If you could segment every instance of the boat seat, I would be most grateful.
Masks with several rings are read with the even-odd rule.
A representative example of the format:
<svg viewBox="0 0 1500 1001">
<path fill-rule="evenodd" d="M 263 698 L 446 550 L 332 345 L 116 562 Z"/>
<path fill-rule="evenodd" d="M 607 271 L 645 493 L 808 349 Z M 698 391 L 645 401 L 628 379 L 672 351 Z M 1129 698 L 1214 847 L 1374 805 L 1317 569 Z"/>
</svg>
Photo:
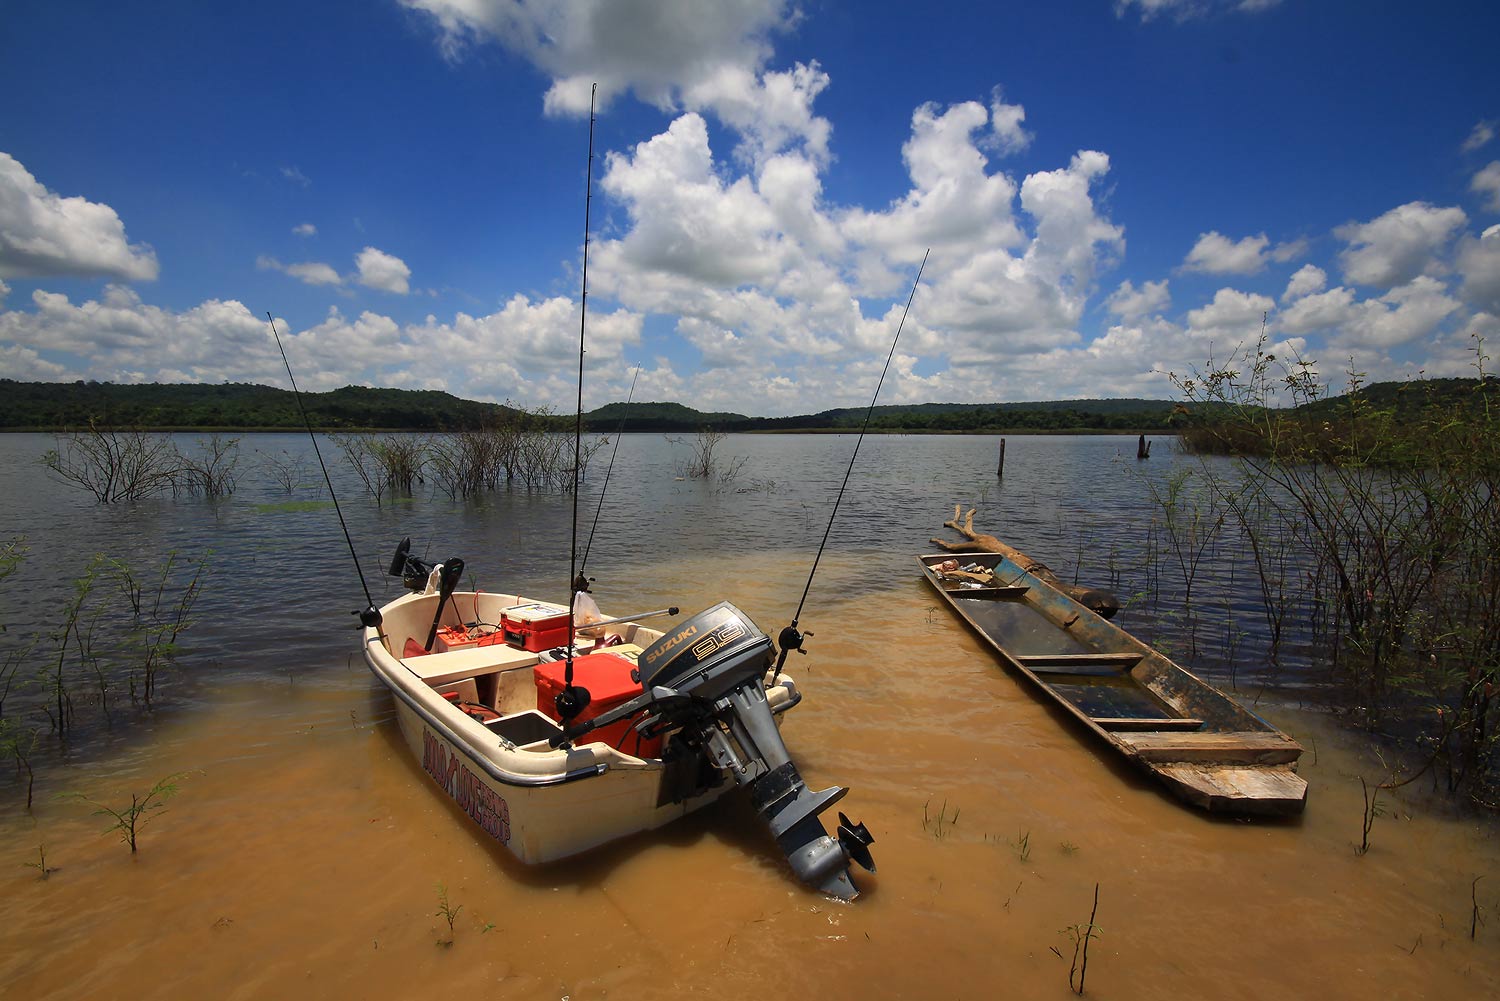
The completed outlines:
<svg viewBox="0 0 1500 1001">
<path fill-rule="evenodd" d="M 1275 764 L 1297 761 L 1303 749 L 1296 741 L 1278 732 L 1245 731 L 1241 732 L 1207 732 L 1181 733 L 1159 732 L 1121 732 L 1115 737 L 1144 761 L 1184 761 Z"/>
<path fill-rule="evenodd" d="M 1198 731 L 1204 724 L 1204 720 L 1184 717 L 1131 718 L 1127 717 L 1090 717 L 1092 722 L 1106 730 L 1151 732 L 1170 731 Z"/>
<path fill-rule="evenodd" d="M 1014 585 L 988 586 L 975 588 L 958 586 L 951 586 L 944 584 L 944 590 L 955 598 L 970 599 L 986 599 L 999 600 L 1018 599 L 1024 596 L 1031 589 L 1026 585 Z"/>
<path fill-rule="evenodd" d="M 1100 676 L 1110 676 L 1126 673 L 1142 660 L 1142 654 L 1130 652 L 1105 653 L 1091 652 L 1091 653 L 1018 655 L 1014 658 L 1020 665 L 1038 674 L 1066 674 Z"/>
<path fill-rule="evenodd" d="M 403 659 L 402 663 L 420 679 L 434 686 L 466 678 L 532 666 L 539 662 L 538 654 L 495 643 L 494 645 L 467 648 Z"/>
</svg>

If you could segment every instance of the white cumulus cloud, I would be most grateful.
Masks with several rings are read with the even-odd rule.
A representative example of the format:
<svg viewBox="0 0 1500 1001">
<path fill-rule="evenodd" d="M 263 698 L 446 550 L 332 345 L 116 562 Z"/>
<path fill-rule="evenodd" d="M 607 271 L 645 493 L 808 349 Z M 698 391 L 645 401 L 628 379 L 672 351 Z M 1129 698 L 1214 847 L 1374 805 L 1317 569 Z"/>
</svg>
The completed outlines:
<svg viewBox="0 0 1500 1001">
<path fill-rule="evenodd" d="M 321 321 L 301 331 L 281 319 L 282 335 L 304 388 L 319 391 L 355 384 L 446 389 L 465 398 L 569 405 L 575 386 L 579 313 L 576 303 L 563 297 L 534 301 L 517 294 L 495 313 L 477 317 L 460 313 L 447 323 L 431 318 L 407 325 L 370 310 L 349 318 L 333 307 Z M 32 311 L 0 311 L 0 373 L 19 379 L 93 379 L 121 382 L 242 382 L 281 384 L 281 361 L 267 324 L 236 300 L 210 300 L 180 312 L 146 304 L 130 289 L 111 286 L 98 298 L 74 304 L 65 294 L 35 291 Z M 589 325 L 590 407 L 624 397 L 629 377 L 621 358 L 626 347 L 639 342 L 642 317 L 625 311 L 591 311 Z M 449 361 L 456 356 L 466 360 L 457 370 Z"/>
<path fill-rule="evenodd" d="M 1167 280 L 1144 282 L 1138 290 L 1130 280 L 1125 280 L 1110 294 L 1105 303 L 1109 311 L 1127 322 L 1149 315 L 1163 312 L 1171 303 Z"/>
<path fill-rule="evenodd" d="M 0 378 L 7 378 L 19 381 L 61 381 L 66 379 L 69 374 L 67 367 L 45 359 L 35 349 L 15 344 L 0 344 Z"/>
<path fill-rule="evenodd" d="M 1294 302 L 1279 318 L 1280 330 L 1295 334 L 1321 334 L 1326 347 L 1363 359 L 1379 359 L 1387 350 L 1431 336 L 1441 322 L 1460 308 L 1459 302 L 1450 296 L 1445 285 L 1432 277 L 1418 276 L 1410 282 L 1392 289 L 1380 296 L 1361 300 L 1353 289 L 1344 286 L 1307 295 Z"/>
<path fill-rule="evenodd" d="M 1141 21 L 1151 21 L 1158 17 L 1169 17 L 1179 22 L 1226 12 L 1254 13 L 1270 9 L 1278 5 L 1282 0 L 1115 0 L 1114 9 L 1117 17 L 1124 17 L 1133 10 L 1138 12 Z"/>
<path fill-rule="evenodd" d="M 354 280 L 364 286 L 403 295 L 408 294 L 411 270 L 401 259 L 371 246 L 366 246 L 356 257 L 356 273 Z"/>
<path fill-rule="evenodd" d="M 149 246 L 128 243 L 121 219 L 112 207 L 77 196 L 63 197 L 45 188 L 12 156 L 0 152 L 0 277 L 49 277 L 58 276 L 105 277 L 129 280 L 155 280 L 160 270 L 153 250 Z"/>
<path fill-rule="evenodd" d="M 1097 213 L 1091 192 L 1093 184 L 1110 170 L 1109 157 L 1102 152 L 1085 150 L 1075 154 L 1067 168 L 1033 173 L 1023 181 L 1020 194 L 1021 205 L 1036 221 L 1035 238 L 1027 251 L 1027 258 L 1042 278 L 1058 282 L 1074 294 L 1088 295 L 1095 271 L 1101 262 L 1110 263 L 1124 250 L 1124 231 Z"/>
<path fill-rule="evenodd" d="M 1457 269 L 1462 278 L 1461 293 L 1466 302 L 1500 320 L 1500 224 L 1489 228 L 1478 238 L 1467 238 L 1461 243 L 1457 259 Z"/>
<path fill-rule="evenodd" d="M 771 54 L 770 34 L 790 27 L 798 17 L 788 0 L 718 0 L 710 4 L 687 0 L 401 0 L 404 6 L 431 15 L 438 29 L 444 53 L 458 59 L 470 45 L 493 39 L 554 77 L 544 100 L 549 111 L 582 113 L 588 110 L 590 82 L 597 80 L 604 103 L 627 91 L 663 109 L 674 109 L 684 90 L 704 83 L 726 66 L 757 70 Z"/>
<path fill-rule="evenodd" d="M 181 313 L 143 303 L 133 290 L 120 286 L 108 286 L 101 297 L 76 305 L 65 295 L 38 290 L 32 294 L 34 311 L 0 311 L 0 340 L 40 351 L 63 352 L 82 360 L 82 368 L 72 372 L 73 377 L 120 381 L 182 381 L 169 373 L 189 376 L 193 381 L 214 382 L 243 379 L 247 369 L 257 371 L 261 382 L 273 371 L 276 358 L 264 321 L 256 318 L 242 303 L 232 300 L 209 300 Z"/>
<path fill-rule="evenodd" d="M 399 258 L 367 245 L 355 258 L 355 271 L 348 275 L 342 275 L 332 266 L 324 262 L 311 261 L 285 264 L 270 255 L 260 255 L 256 262 L 258 269 L 279 271 L 312 286 L 343 286 L 352 282 L 379 290 L 405 295 L 409 293 L 410 268 Z"/>
<path fill-rule="evenodd" d="M 659 291 L 651 281 L 632 290 L 635 281 L 625 277 L 656 275 L 655 282 L 670 277 L 716 288 L 731 288 L 750 283 L 771 283 L 782 270 L 783 243 L 772 207 L 760 196 L 749 176 L 728 183 L 715 169 L 706 123 L 698 114 L 689 113 L 673 121 L 666 132 L 636 146 L 633 155 L 611 154 L 600 187 L 626 207 L 632 224 L 621 240 L 601 242 L 599 257 L 610 287 L 627 300 Z"/>
<path fill-rule="evenodd" d="M 988 173 L 987 160 L 976 143 L 975 134 L 990 123 L 990 110 L 978 102 L 965 102 L 943 110 L 932 104 L 921 105 L 912 115 L 912 134 L 901 150 L 912 182 L 911 190 L 883 211 L 851 209 L 843 220 L 843 230 L 853 241 L 915 263 L 925 247 L 937 246 L 959 257 L 996 248 L 1018 248 L 1026 241 L 1012 214 L 1017 185 L 1004 173 Z"/>
<path fill-rule="evenodd" d="M 1024 106 L 1017 104 L 1009 104 L 1004 101 L 1002 89 L 998 87 L 992 92 L 991 109 L 995 146 L 1002 155 L 1023 152 L 1031 143 L 1035 136 L 1023 128 L 1026 115 Z"/>
<path fill-rule="evenodd" d="M 265 255 L 257 257 L 257 268 L 261 270 L 271 270 L 280 271 L 309 285 L 342 285 L 343 279 L 332 266 L 321 262 L 304 262 L 289 264 L 284 264 L 275 258 Z"/>
<path fill-rule="evenodd" d="M 1283 304 L 1323 290 L 1327 285 L 1327 274 L 1323 269 L 1311 264 L 1306 264 L 1292 275 L 1282 296 Z"/>
<path fill-rule="evenodd" d="M 1489 144 L 1496 134 L 1496 123 L 1492 121 L 1481 121 L 1476 123 L 1461 147 L 1461 151 L 1466 153 L 1473 152 Z"/>
<path fill-rule="evenodd" d="M 1500 161 L 1492 161 L 1474 175 L 1471 181 L 1470 190 L 1482 196 L 1484 209 L 1493 212 L 1500 212 Z"/>
<path fill-rule="evenodd" d="M 683 106 L 696 110 L 710 110 L 743 137 L 738 155 L 754 165 L 788 148 L 802 148 L 813 161 L 827 161 L 831 124 L 811 111 L 813 102 L 829 83 L 828 75 L 816 65 L 798 65 L 786 72 L 767 72 L 758 77 L 749 67 L 726 64 L 708 77 L 684 89 Z"/>
<path fill-rule="evenodd" d="M 1340 255 L 1346 281 L 1388 289 L 1408 282 L 1420 275 L 1442 273 L 1441 253 L 1468 218 L 1459 207 L 1439 208 L 1424 202 L 1412 202 L 1395 208 L 1368 222 L 1347 224 L 1336 229 L 1334 234 L 1349 244 Z"/>
<path fill-rule="evenodd" d="M 1216 274 L 1254 275 L 1264 269 L 1270 240 L 1264 233 L 1234 241 L 1216 231 L 1201 234 L 1182 265 L 1183 271 Z"/>
<path fill-rule="evenodd" d="M 1233 289 L 1224 288 L 1217 291 L 1211 304 L 1189 311 L 1187 318 L 1189 329 L 1200 335 L 1210 335 L 1236 343 L 1247 343 L 1259 334 L 1265 315 L 1275 308 L 1274 301 L 1267 296 L 1255 293 L 1248 293 Z"/>
</svg>

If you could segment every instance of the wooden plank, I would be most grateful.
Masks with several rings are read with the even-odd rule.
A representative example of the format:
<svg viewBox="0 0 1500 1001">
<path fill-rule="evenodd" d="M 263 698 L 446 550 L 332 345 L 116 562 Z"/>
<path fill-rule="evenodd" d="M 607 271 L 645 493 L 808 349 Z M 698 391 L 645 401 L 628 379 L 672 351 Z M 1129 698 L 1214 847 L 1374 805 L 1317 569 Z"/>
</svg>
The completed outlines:
<svg viewBox="0 0 1500 1001">
<path fill-rule="evenodd" d="M 1040 680 L 1044 685 L 1057 684 L 1069 684 L 1065 676 L 1076 678 L 1120 678 L 1124 674 L 1118 667 L 1110 666 L 1091 667 L 1086 665 L 1072 666 L 1023 665 L 1025 669 L 1035 674 L 1048 676 Z"/>
<path fill-rule="evenodd" d="M 1129 752 L 1147 762 L 1213 762 L 1251 764 L 1276 764 L 1297 761 L 1303 749 L 1296 742 L 1278 732 L 1179 733 L 1154 732 L 1125 733 L 1115 735 Z"/>
<path fill-rule="evenodd" d="M 955 598 L 974 599 L 1015 599 L 1023 597 L 1029 590 L 1029 586 L 1023 585 L 1014 585 L 970 588 L 942 585 L 942 589 L 945 594 Z"/>
<path fill-rule="evenodd" d="M 1208 810 L 1267 815 L 1295 815 L 1304 810 L 1308 784 L 1289 765 L 1267 766 L 1256 765 L 1244 766 L 1179 762 L 1154 766 L 1154 772 L 1185 799 Z"/>
<path fill-rule="evenodd" d="M 1205 721 L 1199 719 L 1176 717 L 1147 718 L 1092 717 L 1091 721 L 1105 730 L 1118 731 L 1192 731 L 1200 729 Z"/>
<path fill-rule="evenodd" d="M 1014 660 L 1035 673 L 1055 673 L 1100 676 L 1118 675 L 1131 669 L 1142 659 L 1141 655 L 1131 652 L 1114 653 L 1049 654 L 1037 655 L 1017 655 Z"/>
</svg>

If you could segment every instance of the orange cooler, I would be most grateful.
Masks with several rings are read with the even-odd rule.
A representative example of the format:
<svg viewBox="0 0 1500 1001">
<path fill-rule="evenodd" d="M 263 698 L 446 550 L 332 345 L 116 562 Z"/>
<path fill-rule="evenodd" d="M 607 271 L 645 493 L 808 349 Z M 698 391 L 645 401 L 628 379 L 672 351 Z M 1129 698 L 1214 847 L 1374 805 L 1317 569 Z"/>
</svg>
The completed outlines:
<svg viewBox="0 0 1500 1001">
<path fill-rule="evenodd" d="M 625 658 L 606 652 L 574 657 L 574 684 L 589 691 L 591 700 L 577 721 L 588 721 L 641 694 L 643 686 L 631 678 L 632 663 Z M 602 742 L 637 757 L 658 757 L 661 753 L 661 738 L 641 739 L 632 727 L 639 717 L 631 717 L 589 732 L 579 739 L 581 743 Z M 554 698 L 564 690 L 566 661 L 538 664 L 533 668 L 537 689 L 537 709 L 551 719 L 559 719 Z"/>
</svg>

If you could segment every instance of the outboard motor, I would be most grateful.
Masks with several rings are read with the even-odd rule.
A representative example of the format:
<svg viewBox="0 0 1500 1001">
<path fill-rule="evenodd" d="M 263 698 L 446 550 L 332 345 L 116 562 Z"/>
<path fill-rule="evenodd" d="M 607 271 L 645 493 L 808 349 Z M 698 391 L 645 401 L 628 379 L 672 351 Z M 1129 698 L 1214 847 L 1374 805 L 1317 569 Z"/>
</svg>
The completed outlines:
<svg viewBox="0 0 1500 1001">
<path fill-rule="evenodd" d="M 799 878 L 829 895 L 850 901 L 859 893 L 847 870 L 851 858 L 873 873 L 875 866 L 867 846 L 874 840 L 863 824 L 855 824 L 841 813 L 837 839 L 829 836 L 818 816 L 841 799 L 849 790 L 837 786 L 817 792 L 809 791 L 782 740 L 767 699 L 763 680 L 772 662 L 773 642 L 733 605 L 723 601 L 677 626 L 639 655 L 639 669 L 644 695 L 580 726 L 590 729 L 644 710 L 649 714 L 639 725 L 654 729 L 680 728 L 703 748 L 715 766 L 727 770 L 741 786 L 748 786 L 752 800 Z M 568 740 L 586 731 L 574 727 L 563 735 Z"/>
</svg>

